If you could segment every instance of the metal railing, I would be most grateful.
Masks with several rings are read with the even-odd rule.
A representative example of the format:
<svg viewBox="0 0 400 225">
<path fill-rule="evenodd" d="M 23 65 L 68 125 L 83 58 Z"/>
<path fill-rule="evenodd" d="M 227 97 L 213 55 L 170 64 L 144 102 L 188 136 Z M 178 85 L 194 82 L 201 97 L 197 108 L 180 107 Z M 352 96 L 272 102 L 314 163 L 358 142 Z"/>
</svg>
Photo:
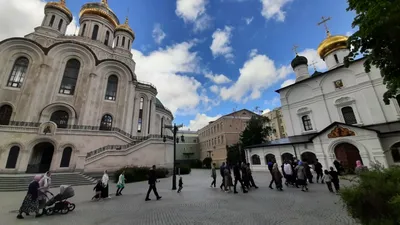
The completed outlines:
<svg viewBox="0 0 400 225">
<path fill-rule="evenodd" d="M 138 80 L 137 82 L 140 84 L 149 86 L 155 89 L 156 90 L 158 89 L 156 88 L 154 84 L 153 86 L 153 84 L 149 82 L 143 81 Z"/>
</svg>

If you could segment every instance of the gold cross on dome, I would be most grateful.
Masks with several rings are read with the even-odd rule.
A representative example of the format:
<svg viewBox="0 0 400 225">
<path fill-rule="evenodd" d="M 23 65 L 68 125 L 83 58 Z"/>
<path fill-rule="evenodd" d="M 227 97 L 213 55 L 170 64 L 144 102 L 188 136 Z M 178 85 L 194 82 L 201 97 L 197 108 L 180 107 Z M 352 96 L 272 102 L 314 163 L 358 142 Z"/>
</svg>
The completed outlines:
<svg viewBox="0 0 400 225">
<path fill-rule="evenodd" d="M 300 47 L 296 45 L 294 45 L 292 49 L 297 56 L 298 54 L 297 49 Z"/>
<path fill-rule="evenodd" d="M 325 18 L 323 15 L 322 17 L 322 21 L 317 24 L 319 26 L 323 24 L 324 24 L 324 27 L 326 31 L 328 37 L 332 36 L 331 35 L 327 25 L 327 21 L 331 20 L 331 17 Z"/>
<path fill-rule="evenodd" d="M 313 66 L 314 70 L 317 71 L 316 66 L 317 62 L 315 61 L 314 61 L 309 65 L 312 66 Z"/>
<path fill-rule="evenodd" d="M 102 0 L 102 3 L 106 5 L 108 5 L 108 0 Z"/>
<path fill-rule="evenodd" d="M 60 0 L 60 4 L 63 5 L 67 4 L 66 3 L 66 0 Z"/>
</svg>

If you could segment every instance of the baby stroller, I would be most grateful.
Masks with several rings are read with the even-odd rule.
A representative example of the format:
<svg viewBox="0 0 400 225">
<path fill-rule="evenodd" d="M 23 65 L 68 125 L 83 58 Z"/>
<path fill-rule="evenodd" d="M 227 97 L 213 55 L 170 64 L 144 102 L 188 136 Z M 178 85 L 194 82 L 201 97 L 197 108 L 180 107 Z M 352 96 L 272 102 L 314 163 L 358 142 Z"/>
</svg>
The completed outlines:
<svg viewBox="0 0 400 225">
<path fill-rule="evenodd" d="M 74 210 L 75 208 L 75 204 L 68 201 L 66 200 L 74 196 L 74 191 L 72 187 L 72 186 L 65 185 L 61 185 L 60 188 L 60 193 L 53 197 L 48 201 L 46 203 L 46 210 L 45 210 L 47 215 L 52 215 L 55 213 L 67 214 L 69 212 Z"/>
</svg>

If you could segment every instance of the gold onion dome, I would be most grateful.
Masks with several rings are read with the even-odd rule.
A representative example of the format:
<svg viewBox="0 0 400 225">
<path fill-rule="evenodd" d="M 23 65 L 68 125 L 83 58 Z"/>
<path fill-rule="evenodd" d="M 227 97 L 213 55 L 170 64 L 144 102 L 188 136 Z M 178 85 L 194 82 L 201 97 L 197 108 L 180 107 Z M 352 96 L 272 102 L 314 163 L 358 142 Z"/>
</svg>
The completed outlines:
<svg viewBox="0 0 400 225">
<path fill-rule="evenodd" d="M 102 0 L 102 2 L 100 3 L 87 3 L 83 5 L 80 11 L 80 18 L 84 15 L 97 15 L 102 17 L 107 20 L 116 27 L 118 26 L 119 22 L 119 20 L 112 10 L 110 9 L 108 5 L 107 0 Z"/>
<path fill-rule="evenodd" d="M 321 58 L 323 59 L 328 55 L 333 52 L 337 50 L 343 49 L 347 49 L 347 43 L 348 37 L 346 36 L 339 35 L 331 36 L 328 32 L 328 37 L 323 41 L 322 41 L 317 50 L 318 53 Z"/>
<path fill-rule="evenodd" d="M 123 31 L 130 33 L 133 37 L 134 38 L 135 38 L 135 34 L 134 32 L 129 25 L 128 19 L 127 17 L 124 24 L 121 24 L 116 27 L 116 31 L 120 30 Z"/>
<path fill-rule="evenodd" d="M 68 9 L 66 5 L 65 0 L 61 0 L 58 2 L 49 2 L 45 5 L 45 9 L 50 8 L 58 9 L 59 10 L 65 13 L 72 22 L 73 17 L 72 12 Z"/>
</svg>

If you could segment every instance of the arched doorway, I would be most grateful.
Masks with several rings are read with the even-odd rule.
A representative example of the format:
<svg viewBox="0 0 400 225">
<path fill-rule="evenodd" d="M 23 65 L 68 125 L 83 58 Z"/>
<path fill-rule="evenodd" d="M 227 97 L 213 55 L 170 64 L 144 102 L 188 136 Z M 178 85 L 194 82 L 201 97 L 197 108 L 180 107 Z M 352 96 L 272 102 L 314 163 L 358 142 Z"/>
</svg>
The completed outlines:
<svg viewBox="0 0 400 225">
<path fill-rule="evenodd" d="M 283 162 L 287 160 L 289 161 L 293 161 L 294 160 L 294 156 L 290 153 L 285 153 L 281 155 L 282 159 Z"/>
<path fill-rule="evenodd" d="M 265 161 L 266 165 L 270 162 L 275 163 L 276 161 L 275 155 L 273 154 L 268 154 L 266 155 L 265 156 Z"/>
<path fill-rule="evenodd" d="M 32 153 L 27 169 L 27 173 L 44 173 L 48 171 L 49 171 L 51 164 L 53 156 L 54 150 L 54 145 L 48 142 L 41 142 L 43 143 L 36 144 L 33 148 Z"/>
<path fill-rule="evenodd" d="M 306 162 L 311 165 L 312 165 L 316 163 L 316 160 L 317 158 L 315 154 L 311 152 L 305 152 L 301 154 L 301 161 Z"/>
<path fill-rule="evenodd" d="M 359 151 L 356 146 L 353 145 L 348 143 L 342 143 L 338 145 L 335 148 L 334 152 L 336 157 L 341 163 L 344 169 L 346 169 L 350 172 L 355 170 L 356 165 L 356 161 L 358 160 L 362 161 Z"/>
</svg>

